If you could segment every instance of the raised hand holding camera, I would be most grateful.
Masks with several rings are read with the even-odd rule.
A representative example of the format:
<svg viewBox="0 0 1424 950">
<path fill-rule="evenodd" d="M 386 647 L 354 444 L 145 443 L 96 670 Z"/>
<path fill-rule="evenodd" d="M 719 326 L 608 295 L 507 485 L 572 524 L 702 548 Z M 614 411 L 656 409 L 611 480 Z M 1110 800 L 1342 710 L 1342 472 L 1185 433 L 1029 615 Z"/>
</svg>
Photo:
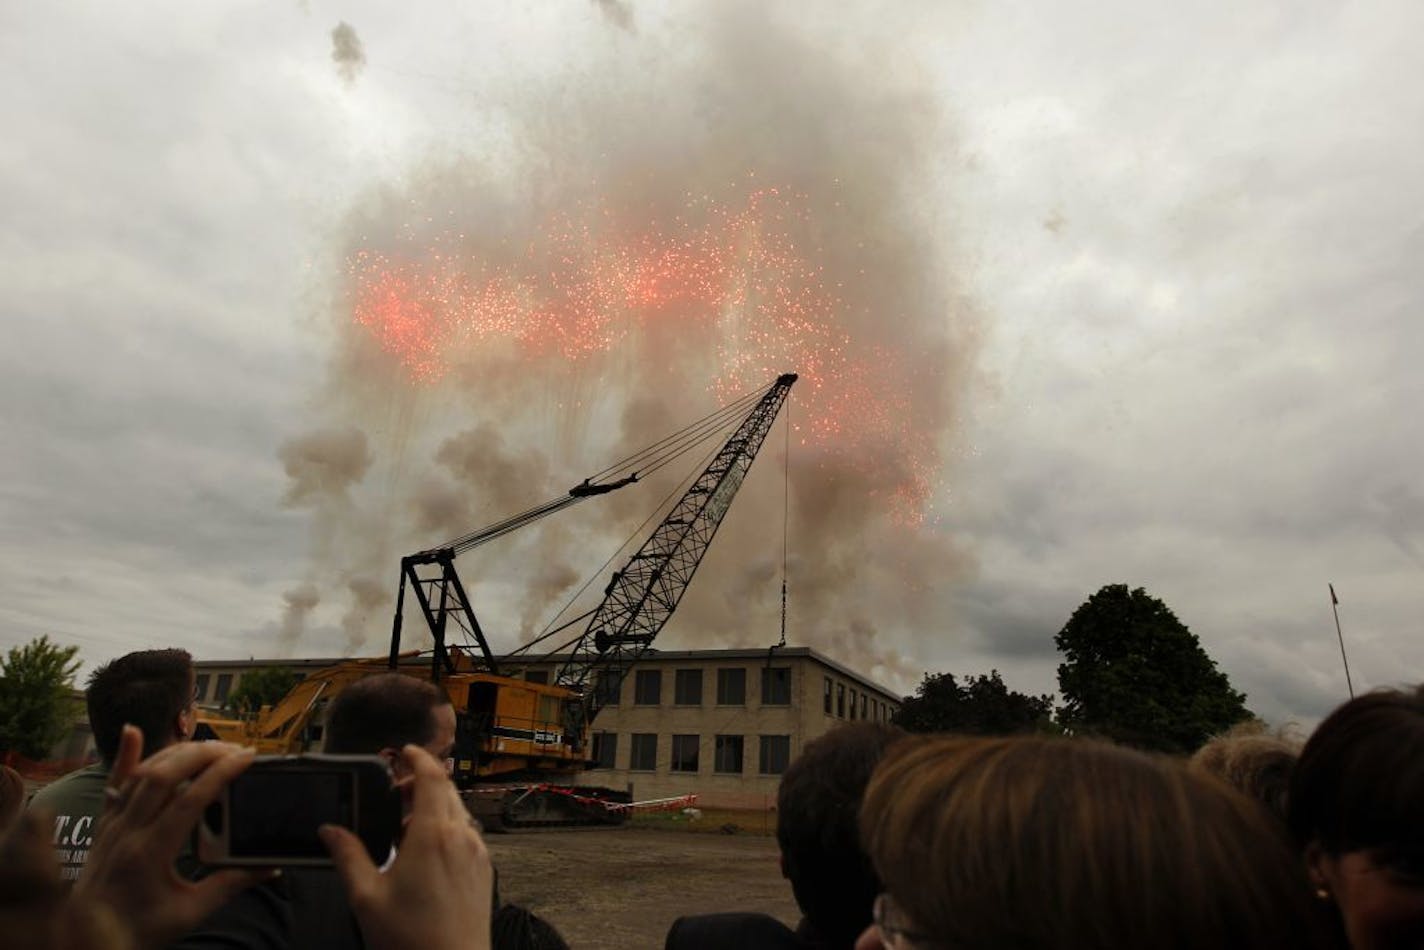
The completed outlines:
<svg viewBox="0 0 1424 950">
<path fill-rule="evenodd" d="M 419 947 L 429 950 L 483 950 L 490 945 L 489 911 L 493 874 L 486 847 L 441 763 L 419 746 L 407 745 L 401 754 L 414 775 L 411 788 L 412 808 L 395 860 L 384 873 L 379 871 L 359 838 L 345 829 L 330 824 L 319 829 L 341 876 L 368 947 L 379 950 Z"/>
<path fill-rule="evenodd" d="M 184 879 L 174 865 L 202 812 L 233 779 L 249 767 L 254 757 L 251 750 L 216 742 L 174 744 L 139 762 L 144 737 L 137 728 L 125 725 L 110 780 L 107 805 L 92 850 L 74 891 L 74 900 L 104 904 L 118 912 L 132 930 L 137 946 L 162 946 L 187 931 L 241 890 L 270 876 L 271 871 L 221 870 L 197 882 Z"/>
</svg>

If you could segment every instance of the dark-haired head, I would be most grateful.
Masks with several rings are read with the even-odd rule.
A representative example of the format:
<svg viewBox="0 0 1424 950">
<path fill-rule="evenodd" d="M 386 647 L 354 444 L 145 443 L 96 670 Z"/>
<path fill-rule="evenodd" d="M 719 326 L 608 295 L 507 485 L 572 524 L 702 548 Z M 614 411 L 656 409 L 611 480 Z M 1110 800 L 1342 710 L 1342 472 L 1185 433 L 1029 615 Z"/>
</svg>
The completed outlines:
<svg viewBox="0 0 1424 950">
<path fill-rule="evenodd" d="M 1376 691 L 1344 703 L 1322 722 L 1303 749 L 1290 787 L 1290 827 L 1305 853 L 1318 896 L 1336 903 L 1352 947 L 1424 947 L 1424 685 L 1407 690 Z"/>
<path fill-rule="evenodd" d="M 96 745 L 104 764 L 111 765 L 117 752 L 120 732 L 125 724 L 136 725 L 143 732 L 145 757 L 174 742 L 188 739 L 193 734 L 196 718 L 192 661 L 188 651 L 175 648 L 128 653 L 96 669 L 89 678 L 86 693 L 87 710 Z"/>
<path fill-rule="evenodd" d="M 906 734 L 895 727 L 869 723 L 845 724 L 808 743 L 784 774 L 778 790 L 777 837 L 781 852 L 784 872 L 815 939 L 824 946 L 850 946 L 869 922 L 872 904 L 880 886 L 869 859 L 861 847 L 857 822 L 859 808 L 871 776 L 888 749 Z"/>
<path fill-rule="evenodd" d="M 454 740 L 455 718 L 449 697 L 437 686 L 427 681 L 397 673 L 384 673 L 361 679 L 346 687 L 333 701 L 327 713 L 324 751 L 336 754 L 386 754 L 399 766 L 396 754 L 406 744 L 420 745 L 439 759 L 449 757 Z"/>
</svg>

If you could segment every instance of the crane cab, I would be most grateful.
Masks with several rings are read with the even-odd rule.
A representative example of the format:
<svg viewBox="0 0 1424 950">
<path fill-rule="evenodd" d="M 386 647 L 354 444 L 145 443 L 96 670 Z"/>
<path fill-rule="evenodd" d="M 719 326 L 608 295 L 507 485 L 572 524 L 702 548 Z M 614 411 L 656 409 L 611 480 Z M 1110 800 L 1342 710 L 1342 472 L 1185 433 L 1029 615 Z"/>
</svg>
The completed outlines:
<svg viewBox="0 0 1424 950">
<path fill-rule="evenodd" d="M 545 776 L 575 773 L 587 766 L 585 735 L 570 735 L 565 726 L 565 707 L 578 696 L 568 688 L 486 673 L 452 675 L 443 682 L 457 713 L 456 745 L 453 778 L 461 788 L 490 777 L 516 779 L 526 772 Z"/>
</svg>

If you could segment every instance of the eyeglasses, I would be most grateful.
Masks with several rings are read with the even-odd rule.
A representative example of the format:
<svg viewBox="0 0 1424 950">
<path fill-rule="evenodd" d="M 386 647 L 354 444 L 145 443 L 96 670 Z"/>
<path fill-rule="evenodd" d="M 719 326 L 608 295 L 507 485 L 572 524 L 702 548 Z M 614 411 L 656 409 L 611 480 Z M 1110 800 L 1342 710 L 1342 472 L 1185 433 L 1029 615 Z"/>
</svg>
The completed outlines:
<svg viewBox="0 0 1424 950">
<path fill-rule="evenodd" d="M 880 893 L 875 899 L 872 910 L 872 922 L 879 931 L 882 942 L 888 945 L 898 937 L 912 944 L 928 944 L 932 941 L 927 934 L 889 924 L 886 920 L 885 906 L 889 903 L 886 893 Z"/>
</svg>

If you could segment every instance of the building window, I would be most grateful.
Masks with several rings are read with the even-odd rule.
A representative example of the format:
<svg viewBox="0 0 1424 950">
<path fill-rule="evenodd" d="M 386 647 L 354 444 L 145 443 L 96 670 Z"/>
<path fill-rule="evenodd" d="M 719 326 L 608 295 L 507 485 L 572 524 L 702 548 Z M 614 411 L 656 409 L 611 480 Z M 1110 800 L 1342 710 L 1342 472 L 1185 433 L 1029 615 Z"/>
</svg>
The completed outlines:
<svg viewBox="0 0 1424 950">
<path fill-rule="evenodd" d="M 791 700 L 791 671 L 789 667 L 781 668 L 769 668 L 763 668 L 762 675 L 762 684 L 761 701 L 762 705 L 789 705 Z"/>
<path fill-rule="evenodd" d="M 846 689 L 845 684 L 839 682 L 836 686 L 836 706 L 837 710 L 836 715 L 840 718 L 844 719 L 846 714 Z"/>
<path fill-rule="evenodd" d="M 678 705 L 701 705 L 702 699 L 702 669 L 680 669 L 675 671 L 675 697 L 674 702 Z"/>
<path fill-rule="evenodd" d="M 630 751 L 629 770 L 634 771 L 654 771 L 656 767 L 657 749 L 657 734 L 643 734 L 633 733 L 630 738 Z"/>
<path fill-rule="evenodd" d="M 195 688 L 194 695 L 195 701 L 200 702 L 205 701 L 210 678 L 208 673 L 197 674 L 195 681 Z"/>
<path fill-rule="evenodd" d="M 699 754 L 700 737 L 696 735 L 674 735 L 672 737 L 671 772 L 698 772 Z"/>
<path fill-rule="evenodd" d="M 746 668 L 730 668 L 717 670 L 717 705 L 745 705 L 746 699 Z"/>
<path fill-rule="evenodd" d="M 734 773 L 739 774 L 743 772 L 744 737 L 740 735 L 716 735 L 715 740 L 715 750 L 714 771 L 720 773 Z"/>
<path fill-rule="evenodd" d="M 549 674 L 548 670 L 527 670 L 525 673 L 525 681 L 540 684 L 547 684 L 549 680 Z"/>
<path fill-rule="evenodd" d="M 786 770 L 790 759 L 790 735 L 761 735 L 760 740 L 760 748 L 759 773 L 763 775 L 780 775 Z"/>
<path fill-rule="evenodd" d="M 661 701 L 661 670 L 638 670 L 635 674 L 635 705 L 659 705 Z"/>
<path fill-rule="evenodd" d="M 860 717 L 863 720 L 867 718 L 868 696 L 864 693 L 861 694 Z"/>
<path fill-rule="evenodd" d="M 828 676 L 824 681 L 824 694 L 823 703 L 824 711 L 827 715 L 832 714 L 833 710 L 832 699 L 832 682 Z"/>
<path fill-rule="evenodd" d="M 592 738 L 592 757 L 594 761 L 592 768 L 601 769 L 611 769 L 616 768 L 617 734 L 609 732 L 596 732 Z"/>
<path fill-rule="evenodd" d="M 233 675 L 229 673 L 222 673 L 217 676 L 213 700 L 216 702 L 224 702 L 227 698 L 232 687 Z"/>
<path fill-rule="evenodd" d="M 600 706 L 615 706 L 619 704 L 619 697 L 621 682 L 617 675 L 610 671 L 604 671 L 597 674 L 595 682 L 595 695 Z"/>
<path fill-rule="evenodd" d="M 849 689 L 849 719 L 855 720 L 857 716 L 857 694 L 854 688 Z"/>
</svg>

